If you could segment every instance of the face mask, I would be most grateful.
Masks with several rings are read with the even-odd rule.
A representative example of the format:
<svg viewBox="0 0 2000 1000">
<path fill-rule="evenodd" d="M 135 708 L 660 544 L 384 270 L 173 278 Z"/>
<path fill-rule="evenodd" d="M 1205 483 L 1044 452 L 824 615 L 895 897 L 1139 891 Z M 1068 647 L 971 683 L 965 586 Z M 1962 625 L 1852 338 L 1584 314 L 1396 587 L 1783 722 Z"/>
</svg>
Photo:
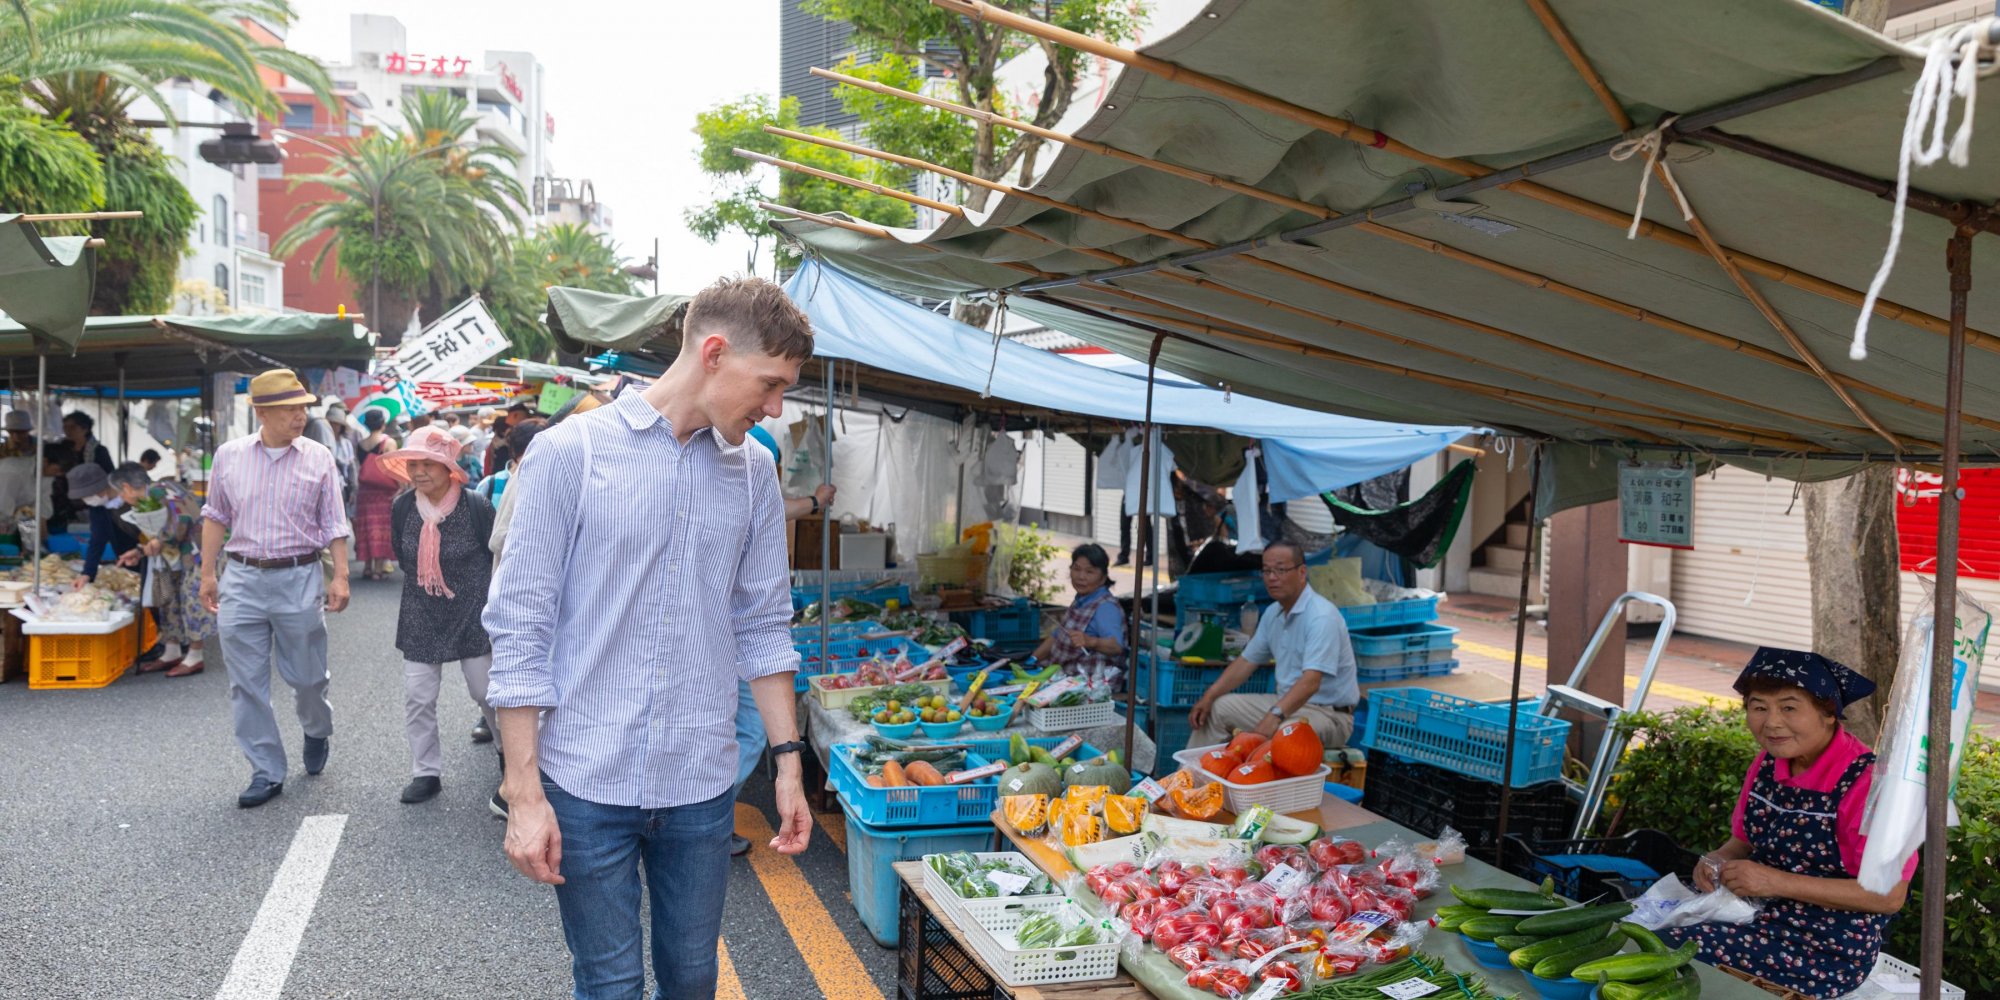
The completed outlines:
<svg viewBox="0 0 2000 1000">
<path fill-rule="evenodd" d="M 85 497 L 83 501 L 87 506 L 94 507 L 102 507 L 106 502 L 105 498 L 98 496 Z"/>
</svg>

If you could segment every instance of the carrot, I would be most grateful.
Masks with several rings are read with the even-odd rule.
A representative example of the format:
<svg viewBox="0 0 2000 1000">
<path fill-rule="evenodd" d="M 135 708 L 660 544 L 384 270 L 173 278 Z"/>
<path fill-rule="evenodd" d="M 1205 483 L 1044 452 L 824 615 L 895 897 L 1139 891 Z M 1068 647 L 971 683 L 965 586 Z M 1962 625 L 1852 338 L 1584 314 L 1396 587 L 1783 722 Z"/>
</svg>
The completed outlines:
<svg viewBox="0 0 2000 1000">
<path fill-rule="evenodd" d="M 904 772 L 906 777 L 912 784 L 922 786 L 940 786 L 944 784 L 944 778 L 933 765 L 926 761 L 919 760 L 912 762 L 905 767 Z"/>
<path fill-rule="evenodd" d="M 887 787 L 885 780 L 881 774 L 871 774 L 866 777 L 866 783 L 871 787 Z"/>
<path fill-rule="evenodd" d="M 898 762 L 891 760 L 885 764 L 881 775 L 888 787 L 908 787 L 911 783 L 906 776 L 904 767 Z"/>
</svg>

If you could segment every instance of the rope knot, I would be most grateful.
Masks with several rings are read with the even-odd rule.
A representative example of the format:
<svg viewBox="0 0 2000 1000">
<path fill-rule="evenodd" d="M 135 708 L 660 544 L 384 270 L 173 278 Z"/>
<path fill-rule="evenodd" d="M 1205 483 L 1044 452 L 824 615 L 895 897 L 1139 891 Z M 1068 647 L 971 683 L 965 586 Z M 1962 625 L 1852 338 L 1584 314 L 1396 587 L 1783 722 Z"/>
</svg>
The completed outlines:
<svg viewBox="0 0 2000 1000">
<path fill-rule="evenodd" d="M 1629 131 L 1625 140 L 1612 148 L 1608 155 L 1613 161 L 1624 162 L 1643 152 L 1645 156 L 1645 164 L 1632 221 L 1627 233 L 1628 240 L 1636 238 L 1641 223 L 1651 175 L 1657 165 L 1681 211 L 1684 221 L 1692 220 L 1695 214 L 1679 185 L 1669 164 L 1661 160 L 1666 143 L 1665 133 L 1680 116 L 1670 115 L 1662 119 L 1649 129 Z"/>
</svg>

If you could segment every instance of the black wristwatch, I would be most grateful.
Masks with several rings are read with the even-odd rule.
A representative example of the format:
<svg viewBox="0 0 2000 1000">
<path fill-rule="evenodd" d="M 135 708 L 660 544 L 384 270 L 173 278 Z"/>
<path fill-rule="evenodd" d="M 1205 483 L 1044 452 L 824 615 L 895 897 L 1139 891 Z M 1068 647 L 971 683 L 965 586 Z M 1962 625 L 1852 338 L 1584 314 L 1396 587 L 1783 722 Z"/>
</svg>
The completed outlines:
<svg viewBox="0 0 2000 1000">
<path fill-rule="evenodd" d="M 786 753 L 802 752 L 809 749 L 809 745 L 803 741 L 794 740 L 770 747 L 770 754 L 774 756 Z"/>
<path fill-rule="evenodd" d="M 808 494 L 808 498 L 811 502 L 811 507 L 808 516 L 817 516 L 821 511 L 821 505 L 815 494 Z"/>
</svg>

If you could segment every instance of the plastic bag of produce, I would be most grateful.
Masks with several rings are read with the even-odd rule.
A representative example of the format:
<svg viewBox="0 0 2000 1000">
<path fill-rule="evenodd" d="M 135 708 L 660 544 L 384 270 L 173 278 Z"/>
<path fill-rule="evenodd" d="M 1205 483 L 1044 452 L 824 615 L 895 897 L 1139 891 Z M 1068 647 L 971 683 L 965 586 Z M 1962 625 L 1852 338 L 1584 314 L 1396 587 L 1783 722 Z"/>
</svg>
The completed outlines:
<svg viewBox="0 0 2000 1000">
<path fill-rule="evenodd" d="M 1737 924 L 1749 923 L 1760 907 L 1721 887 L 1707 893 L 1699 893 L 1687 886 L 1676 876 L 1670 874 L 1658 881 L 1633 903 L 1634 911 L 1624 919 L 1651 930 L 1710 922 Z"/>
<path fill-rule="evenodd" d="M 1991 614 L 1961 591 L 1957 595 L 1956 619 L 1951 634 L 1941 636 L 1932 613 L 1919 613 L 1905 632 L 1901 659 L 1877 747 L 1877 760 L 1863 822 L 1866 843 L 1857 881 L 1870 892 L 1885 893 L 1901 880 L 1906 862 L 1927 837 L 1926 802 L 1928 783 L 1928 735 L 1933 650 L 1939 637 L 1952 643 L 1950 786 L 1954 794 L 1957 772 L 1971 721 L 1981 663 L 1991 623 Z M 1934 607 L 1934 584 L 1924 579 L 1925 609 Z M 1956 807 L 1948 799 L 1948 825 L 1958 825 Z"/>
</svg>

